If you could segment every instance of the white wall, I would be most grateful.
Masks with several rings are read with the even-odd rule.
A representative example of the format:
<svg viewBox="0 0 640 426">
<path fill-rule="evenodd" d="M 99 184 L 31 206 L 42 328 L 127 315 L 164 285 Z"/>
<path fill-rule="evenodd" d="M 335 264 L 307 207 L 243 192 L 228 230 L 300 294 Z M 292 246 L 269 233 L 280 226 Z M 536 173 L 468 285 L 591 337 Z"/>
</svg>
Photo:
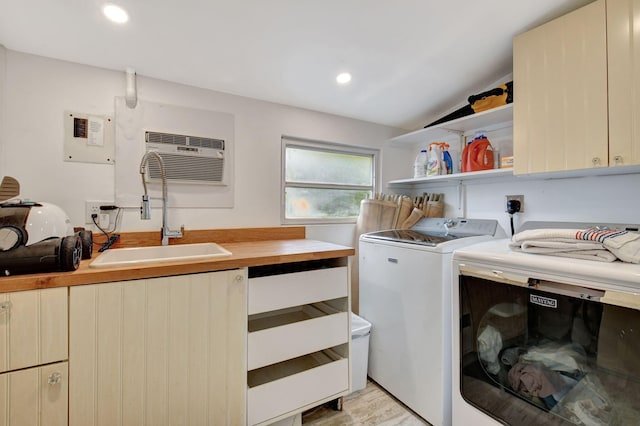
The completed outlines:
<svg viewBox="0 0 640 426">
<path fill-rule="evenodd" d="M 504 211 L 505 200 L 504 196 L 508 194 L 525 194 L 525 211 L 517 217 L 520 223 L 530 220 L 549 221 L 564 221 L 621 223 L 636 224 L 640 223 L 640 198 L 637 193 L 640 186 L 640 174 L 611 176 L 590 176 L 575 178 L 540 180 L 535 179 L 531 180 L 514 178 L 506 181 L 487 184 L 469 185 L 467 189 L 468 217 L 487 218 L 495 215 L 508 231 L 508 215 Z"/>
<path fill-rule="evenodd" d="M 549 221 L 640 224 L 640 173 L 630 174 L 602 176 L 588 176 L 565 178 L 551 178 L 542 176 L 508 177 L 497 177 L 485 180 L 465 181 L 460 185 L 453 183 L 422 184 L 414 187 L 386 187 L 389 192 L 419 195 L 423 192 L 445 193 L 445 215 L 451 217 L 460 217 L 490 219 L 497 219 L 508 236 L 510 232 L 509 216 L 505 211 L 506 195 L 524 195 L 524 212 L 515 216 L 515 226 L 526 221 Z M 391 179 L 408 177 L 410 172 L 408 168 L 412 160 L 407 156 L 404 161 L 405 173 Z"/>
<path fill-rule="evenodd" d="M 114 200 L 114 167 L 110 165 L 63 162 L 63 111 L 68 110 L 88 113 L 114 115 L 114 97 L 124 95 L 125 72 L 105 70 L 16 52 L 0 47 L 0 176 L 9 175 L 18 178 L 22 186 L 21 197 L 58 204 L 68 213 L 74 225 L 83 225 L 85 200 Z M 138 96 L 142 100 L 230 113 L 235 117 L 236 170 L 235 206 L 230 209 L 172 209 L 170 215 L 172 228 L 184 223 L 187 229 L 280 226 L 280 136 L 285 134 L 307 138 L 382 148 L 381 182 L 410 176 L 415 153 L 412 148 L 387 146 L 384 142 L 404 131 L 379 125 L 138 76 Z M 419 193 L 423 191 L 445 193 L 446 215 L 498 219 L 508 233 L 508 217 L 504 211 L 504 195 L 509 194 L 525 194 L 525 211 L 518 220 L 548 220 L 640 223 L 640 174 L 547 180 L 500 179 L 463 184 L 465 207 L 459 203 L 457 185 L 420 186 L 412 189 L 382 188 L 388 192 Z M 320 225 L 307 227 L 308 237 L 351 245 L 354 227 L 350 225 Z M 136 210 L 126 212 L 120 230 L 155 230 L 160 228 L 160 214 L 154 214 L 151 221 L 141 221 Z"/>
<path fill-rule="evenodd" d="M 114 115 L 114 98 L 125 94 L 125 73 L 97 68 L 11 51 L 0 46 L 0 176 L 11 175 L 21 182 L 21 197 L 57 204 L 66 211 L 74 225 L 84 225 L 84 200 L 114 200 L 114 169 L 113 165 L 64 162 L 63 157 L 63 114 L 65 110 L 100 115 Z M 235 121 L 235 202 L 234 208 L 218 209 L 206 208 L 170 209 L 170 226 L 174 228 L 183 223 L 187 229 L 280 226 L 281 134 L 306 138 L 380 148 L 388 138 L 401 134 L 401 130 L 347 118 L 330 115 L 138 76 L 137 83 L 139 99 L 148 101 L 233 114 Z M 309 237 L 346 243 L 352 240 L 353 225 L 309 227 Z M 125 212 L 120 231 L 160 229 L 161 214 L 154 214 L 151 221 L 140 221 L 138 211 L 134 209 Z M 384 164 L 381 179 L 394 167 L 392 154 Z"/>
</svg>

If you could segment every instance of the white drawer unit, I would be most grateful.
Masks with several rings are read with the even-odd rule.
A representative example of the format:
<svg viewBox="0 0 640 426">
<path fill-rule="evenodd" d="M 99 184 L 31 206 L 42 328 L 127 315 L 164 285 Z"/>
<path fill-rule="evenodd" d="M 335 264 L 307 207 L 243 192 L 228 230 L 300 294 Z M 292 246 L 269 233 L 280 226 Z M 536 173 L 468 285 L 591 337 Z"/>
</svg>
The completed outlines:
<svg viewBox="0 0 640 426">
<path fill-rule="evenodd" d="M 68 359 L 68 291 L 66 287 L 57 288 L 7 293 L 0 294 L 0 373 Z"/>
<path fill-rule="evenodd" d="M 349 393 L 350 314 L 349 303 L 349 273 L 347 257 L 327 260 L 249 268 L 248 295 L 248 332 L 247 363 L 248 367 L 247 420 L 249 425 L 268 424 Z"/>
<path fill-rule="evenodd" d="M 349 362 L 345 346 L 336 350 L 327 350 L 307 355 L 261 369 L 250 371 L 248 378 L 249 389 L 247 398 L 248 408 L 248 425 L 266 424 L 302 411 L 332 399 L 337 398 L 347 393 L 349 388 Z"/>
<path fill-rule="evenodd" d="M 348 312 L 335 310 L 325 303 L 313 305 L 305 305 L 281 311 L 277 311 L 275 315 L 252 319 L 249 323 L 248 350 L 248 369 L 251 370 L 345 343 L 350 338 L 346 327 Z"/>
<path fill-rule="evenodd" d="M 254 277 L 249 280 L 248 301 L 248 314 L 251 315 L 290 307 L 339 298 L 346 297 L 348 292 L 346 278 L 347 266 L 331 268 Z"/>
</svg>

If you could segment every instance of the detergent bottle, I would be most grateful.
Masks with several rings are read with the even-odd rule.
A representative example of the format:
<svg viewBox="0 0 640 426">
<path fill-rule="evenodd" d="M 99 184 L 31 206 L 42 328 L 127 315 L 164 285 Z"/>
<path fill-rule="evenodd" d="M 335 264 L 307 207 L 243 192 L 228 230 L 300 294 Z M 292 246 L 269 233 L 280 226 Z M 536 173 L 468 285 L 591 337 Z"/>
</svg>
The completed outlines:
<svg viewBox="0 0 640 426">
<path fill-rule="evenodd" d="M 448 149 L 451 146 L 445 142 L 441 143 L 442 151 L 442 159 L 444 167 L 443 168 L 443 174 L 452 174 L 453 172 L 453 161 Z"/>
<path fill-rule="evenodd" d="M 494 151 L 489 140 L 483 133 L 479 133 L 474 139 L 465 146 L 462 154 L 461 171 L 464 172 L 469 172 L 493 169 L 494 167 Z"/>
<path fill-rule="evenodd" d="M 427 150 L 423 148 L 416 157 L 414 164 L 414 178 L 418 178 L 425 177 L 427 168 L 428 158 Z"/>
<path fill-rule="evenodd" d="M 440 147 L 440 143 L 435 142 L 430 144 L 429 149 L 429 155 L 427 167 L 427 176 L 433 176 L 441 174 L 442 166 L 442 156 Z"/>
</svg>

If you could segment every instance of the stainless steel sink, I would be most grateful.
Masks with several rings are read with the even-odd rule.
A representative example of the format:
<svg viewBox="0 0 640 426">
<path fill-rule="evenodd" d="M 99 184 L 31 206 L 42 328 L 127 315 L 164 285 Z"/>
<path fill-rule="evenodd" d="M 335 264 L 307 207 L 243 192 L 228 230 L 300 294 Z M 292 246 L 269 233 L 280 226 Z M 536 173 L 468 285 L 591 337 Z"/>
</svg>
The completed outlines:
<svg viewBox="0 0 640 426">
<path fill-rule="evenodd" d="M 184 261 L 213 259 L 219 257 L 232 255 L 232 253 L 215 243 L 199 243 L 197 244 L 184 244 L 165 246 L 158 246 L 112 249 L 108 250 L 102 253 L 94 260 L 89 265 L 89 267 L 96 268 L 102 268 L 132 266 L 171 261 Z"/>
</svg>

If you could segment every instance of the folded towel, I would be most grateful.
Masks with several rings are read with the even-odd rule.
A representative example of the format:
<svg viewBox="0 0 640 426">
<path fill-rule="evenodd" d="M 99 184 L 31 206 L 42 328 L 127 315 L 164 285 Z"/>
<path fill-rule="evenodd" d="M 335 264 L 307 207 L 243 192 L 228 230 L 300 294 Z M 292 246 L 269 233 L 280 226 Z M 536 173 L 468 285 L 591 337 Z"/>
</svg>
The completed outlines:
<svg viewBox="0 0 640 426">
<path fill-rule="evenodd" d="M 594 250 L 601 250 L 606 251 L 604 245 L 600 243 L 589 241 L 562 241 L 558 239 L 556 240 L 534 240 L 524 241 L 520 243 L 515 243 L 520 245 L 523 250 L 530 248 L 543 248 L 558 251 Z"/>
<path fill-rule="evenodd" d="M 535 229 L 519 232 L 512 237 L 512 242 L 520 242 L 530 240 L 551 240 L 572 242 L 576 242 L 577 240 L 588 241 L 596 241 L 602 243 L 602 241 L 598 241 L 598 239 L 601 235 L 595 232 L 588 232 L 592 230 L 570 229 Z"/>
<path fill-rule="evenodd" d="M 598 241 L 603 244 L 605 248 L 615 255 L 616 257 L 625 262 L 636 263 L 640 263 L 640 233 L 623 230 L 611 230 L 590 229 L 577 233 L 576 238 L 584 240 Z"/>
<path fill-rule="evenodd" d="M 593 260 L 597 261 L 610 262 L 617 260 L 617 257 L 612 253 L 605 249 L 581 250 L 557 249 L 532 246 L 525 243 L 521 247 L 511 246 L 513 249 L 532 254 L 540 254 L 588 260 Z"/>
<path fill-rule="evenodd" d="M 523 231 L 514 235 L 512 239 L 511 248 L 528 253 L 552 255 L 556 256 L 608 262 L 614 262 L 617 258 L 615 254 L 607 250 L 607 248 L 601 240 L 607 231 L 586 230 L 572 229 L 538 229 L 534 230 Z"/>
<path fill-rule="evenodd" d="M 640 234 L 627 231 L 622 231 L 624 232 L 604 237 L 603 242 L 604 246 L 618 258 L 623 261 L 637 264 L 640 263 Z"/>
<path fill-rule="evenodd" d="M 573 229 L 540 229 L 523 231 L 514 235 L 512 239 L 511 247 L 529 253 L 546 254 L 567 257 L 581 258 L 611 262 L 617 258 L 625 262 L 640 263 L 640 233 L 622 230 L 603 230 L 594 228 L 585 230 Z"/>
</svg>

